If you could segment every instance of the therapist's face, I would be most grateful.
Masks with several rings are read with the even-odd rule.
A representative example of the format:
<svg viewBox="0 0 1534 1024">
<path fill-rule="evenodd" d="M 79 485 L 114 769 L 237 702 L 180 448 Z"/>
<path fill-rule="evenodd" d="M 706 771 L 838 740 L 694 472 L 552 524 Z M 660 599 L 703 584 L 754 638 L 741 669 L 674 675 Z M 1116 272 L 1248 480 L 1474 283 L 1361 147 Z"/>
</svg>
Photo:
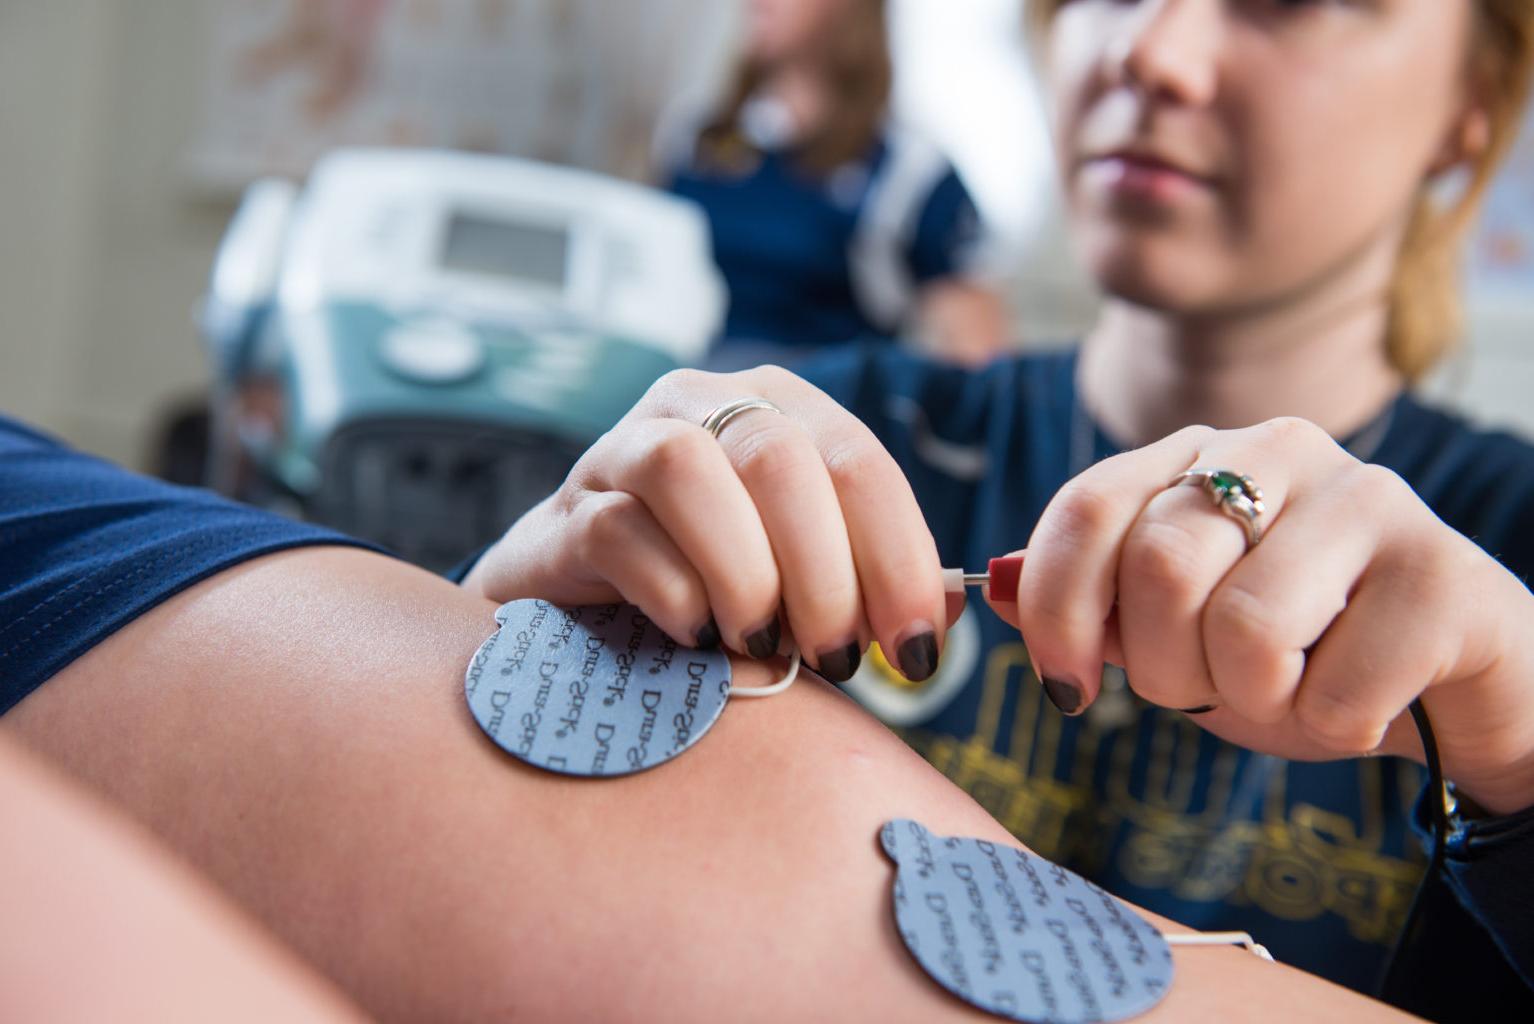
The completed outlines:
<svg viewBox="0 0 1534 1024">
<path fill-rule="evenodd" d="M 848 0 L 750 0 L 747 13 L 747 48 L 751 56 L 760 63 L 771 65 L 800 59 L 818 52 L 848 7 Z"/>
<path fill-rule="evenodd" d="M 1050 59 L 1055 131 L 1074 232 L 1089 267 L 1107 291 L 1143 305 L 1190 314 L 1228 312 L 1281 301 L 1373 252 L 1388 275 L 1394 246 L 1423 180 L 1449 159 L 1466 104 L 1465 69 L 1474 13 L 1470 0 L 1065 0 L 1051 24 Z"/>
</svg>

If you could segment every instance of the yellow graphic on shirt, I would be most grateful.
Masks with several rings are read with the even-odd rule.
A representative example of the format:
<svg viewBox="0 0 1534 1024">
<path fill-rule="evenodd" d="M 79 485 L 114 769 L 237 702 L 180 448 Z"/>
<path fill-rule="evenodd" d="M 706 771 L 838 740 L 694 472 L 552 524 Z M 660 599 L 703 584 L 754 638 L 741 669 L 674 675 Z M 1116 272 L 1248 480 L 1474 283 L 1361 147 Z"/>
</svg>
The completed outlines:
<svg viewBox="0 0 1534 1024">
<path fill-rule="evenodd" d="M 1195 793 L 1201 730 L 1183 716 L 1146 707 L 1129 728 L 1099 726 L 1087 715 L 1068 759 L 1061 751 L 1062 716 L 1046 703 L 1021 643 L 995 647 L 988 652 L 975 734 L 965 739 L 906 730 L 907 741 L 1038 854 L 1092 871 L 1106 867 L 1110 841 L 1120 829 L 1128 829 L 1113 866 L 1134 885 L 1168 891 L 1182 900 L 1255 906 L 1281 919 L 1310 920 L 1331 912 L 1344 919 L 1354 939 L 1390 946 L 1397 938 L 1423 872 L 1423 863 L 1383 853 L 1385 808 L 1392 803 L 1409 813 L 1417 792 L 1405 773 L 1398 773 L 1400 792 L 1386 793 L 1382 763 L 1372 760 L 1357 762 L 1361 822 L 1299 801 L 1289 808 L 1285 792 L 1289 764 L 1269 758 L 1262 821 L 1227 819 L 1240 752 L 1222 743 L 1205 786 Z M 1105 793 L 1093 785 L 1093 773 L 1105 748 L 1109 762 Z M 1142 792 L 1130 790 L 1131 765 L 1142 758 L 1147 766 Z M 1145 714 L 1154 716 L 1147 750 L 1141 749 L 1140 722 Z M 995 752 L 1005 739 L 1008 755 Z M 1010 722 L 1002 711 L 1011 702 Z"/>
</svg>

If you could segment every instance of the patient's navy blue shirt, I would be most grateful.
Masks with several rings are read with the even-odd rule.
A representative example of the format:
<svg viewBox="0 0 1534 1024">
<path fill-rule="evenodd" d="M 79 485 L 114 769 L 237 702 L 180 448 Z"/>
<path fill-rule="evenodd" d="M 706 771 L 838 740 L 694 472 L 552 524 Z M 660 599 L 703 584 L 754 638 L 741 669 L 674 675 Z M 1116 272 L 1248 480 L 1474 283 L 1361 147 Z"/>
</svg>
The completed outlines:
<svg viewBox="0 0 1534 1024">
<path fill-rule="evenodd" d="M 359 541 L 231 502 L 204 491 L 174 486 L 137 475 L 75 451 L 12 420 L 0 416 L 0 714 L 103 639 L 179 591 L 241 561 L 286 548 L 319 544 L 360 545 Z"/>
<path fill-rule="evenodd" d="M 848 687 L 868 708 L 902 730 L 908 741 L 1033 849 L 1086 875 L 1121 896 L 1201 930 L 1248 930 L 1281 960 L 1367 992 L 1374 990 L 1417 891 L 1426 863 L 1412 817 L 1425 772 L 1415 763 L 1383 757 L 1310 765 L 1252 753 L 1208 735 L 1185 716 L 1151 706 L 1124 689 L 1080 718 L 1065 718 L 1046 700 L 1015 632 L 977 601 L 951 633 L 937 675 L 921 686 L 904 682 L 881 657 L 870 657 Z M 946 566 L 982 567 L 994 556 L 1024 547 L 1047 502 L 1071 476 L 1117 449 L 1076 406 L 1073 353 L 1013 358 L 976 372 L 941 366 L 895 351 L 864 347 L 826 355 L 798 370 L 869 424 L 908 475 Z M 1479 432 L 1455 418 L 1403 396 L 1374 427 L 1372 460 L 1397 471 L 1450 526 L 1473 538 L 1522 579 L 1534 568 L 1534 448 L 1505 434 Z M 1437 953 L 1427 975 L 1462 995 L 1470 981 L 1452 959 L 1489 950 L 1486 929 L 1515 949 L 1527 978 L 1534 977 L 1534 815 L 1525 822 L 1474 828 L 1452 849 L 1446 879 L 1485 926 Z M 1435 921 L 1434 935 L 1459 935 Z"/>
</svg>

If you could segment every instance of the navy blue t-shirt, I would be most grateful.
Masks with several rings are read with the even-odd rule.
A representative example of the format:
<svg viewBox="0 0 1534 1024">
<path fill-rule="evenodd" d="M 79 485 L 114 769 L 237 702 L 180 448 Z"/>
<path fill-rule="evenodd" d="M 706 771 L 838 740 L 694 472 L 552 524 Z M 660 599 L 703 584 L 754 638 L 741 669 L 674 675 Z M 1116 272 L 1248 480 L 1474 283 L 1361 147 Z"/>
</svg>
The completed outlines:
<svg viewBox="0 0 1534 1024">
<path fill-rule="evenodd" d="M 320 544 L 365 546 L 355 539 L 227 501 L 206 491 L 178 487 L 134 474 L 71 449 L 12 420 L 0 416 L 0 714 L 4 712 L 107 636 L 186 587 L 247 559 L 286 548 Z"/>
<path fill-rule="evenodd" d="M 932 147 L 906 131 L 888 130 L 863 158 L 824 176 L 802 169 L 791 150 L 763 146 L 750 151 L 741 168 L 720 169 L 697 157 L 694 135 L 670 142 L 664 181 L 670 192 L 699 203 L 708 217 L 714 256 L 730 294 L 722 346 L 771 345 L 800 353 L 861 338 L 894 336 L 905 324 L 922 286 L 937 279 L 976 273 L 991 256 L 976 205 L 951 164 Z"/>
<path fill-rule="evenodd" d="M 1080 718 L 1065 718 L 1046 700 L 1016 632 L 977 601 L 951 633 L 937 674 L 921 686 L 907 683 L 880 657 L 869 657 L 847 688 L 1033 849 L 1086 875 L 1115 893 L 1200 930 L 1248 930 L 1281 960 L 1364 991 L 1374 991 L 1421 881 L 1426 858 L 1411 824 L 1425 772 L 1413 762 L 1384 758 L 1311 764 L 1254 754 L 1209 735 L 1185 716 L 1144 703 L 1121 684 Z M 828 354 L 798 370 L 868 424 L 906 472 L 947 566 L 983 567 L 990 557 L 1024 547 L 1047 502 L 1072 475 L 1117 450 L 1075 403 L 1074 353 L 1013 358 L 976 372 L 937 365 L 906 354 L 869 347 Z M 1455 418 L 1403 396 L 1375 428 L 1373 460 L 1398 472 L 1445 522 L 1475 540 L 1523 579 L 1534 569 L 1534 448 L 1508 435 L 1478 432 Z M 1476 909 L 1492 908 L 1486 927 L 1506 939 L 1509 907 L 1534 921 L 1534 876 L 1508 883 L 1509 863 L 1534 861 L 1533 827 L 1482 829 L 1448 866 L 1457 893 L 1492 893 Z M 1534 926 L 1523 925 L 1521 939 L 1523 968 L 1534 969 Z M 1523 848 L 1487 851 L 1488 838 L 1510 834 Z"/>
</svg>

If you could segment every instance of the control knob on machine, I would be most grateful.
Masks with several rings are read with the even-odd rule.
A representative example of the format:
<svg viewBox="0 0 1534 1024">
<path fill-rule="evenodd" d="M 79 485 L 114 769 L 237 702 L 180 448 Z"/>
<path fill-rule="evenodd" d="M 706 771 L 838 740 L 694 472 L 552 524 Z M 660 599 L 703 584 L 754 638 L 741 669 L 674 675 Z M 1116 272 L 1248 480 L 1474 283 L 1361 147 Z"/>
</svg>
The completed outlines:
<svg viewBox="0 0 1534 1024">
<path fill-rule="evenodd" d="M 392 371 L 409 380 L 432 384 L 458 383 L 472 377 L 482 369 L 486 360 L 485 345 L 481 338 L 466 325 L 447 319 L 437 318 L 404 322 L 384 335 L 379 351 L 384 364 Z"/>
</svg>

